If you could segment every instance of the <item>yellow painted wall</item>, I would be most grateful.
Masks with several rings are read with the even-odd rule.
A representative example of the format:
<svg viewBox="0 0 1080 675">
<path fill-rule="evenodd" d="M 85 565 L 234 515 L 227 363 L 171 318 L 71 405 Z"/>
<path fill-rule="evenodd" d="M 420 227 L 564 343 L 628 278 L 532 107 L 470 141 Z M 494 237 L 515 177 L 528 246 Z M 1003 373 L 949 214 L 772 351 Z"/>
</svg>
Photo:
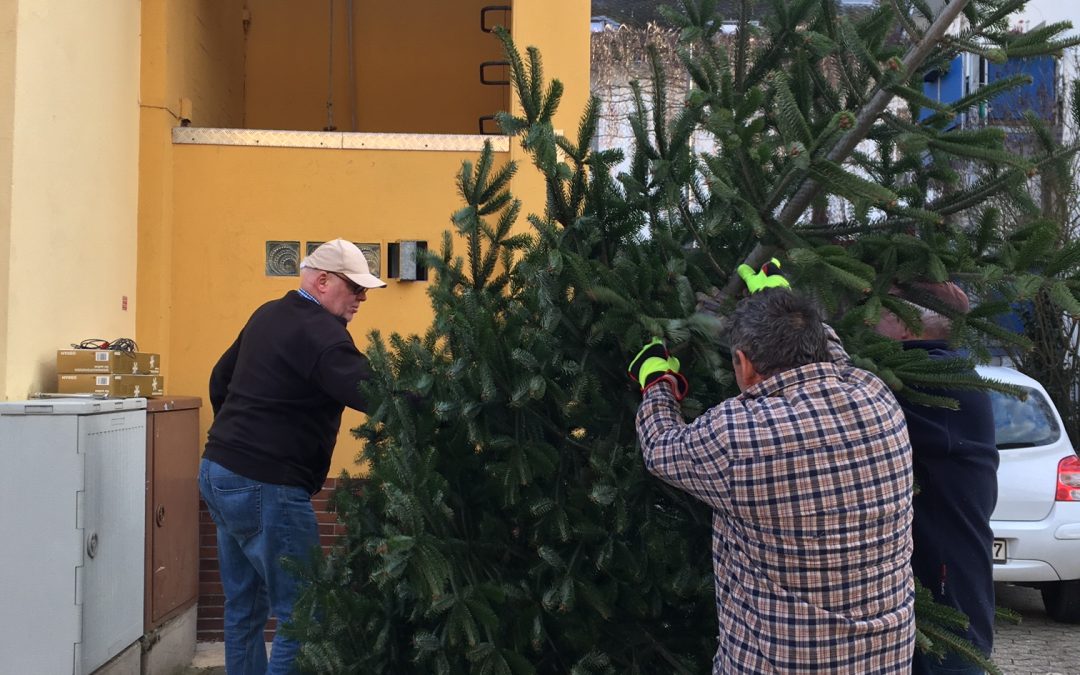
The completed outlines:
<svg viewBox="0 0 1080 675">
<path fill-rule="evenodd" d="M 142 0 L 142 60 L 139 131 L 140 136 L 138 227 L 138 294 L 141 301 L 136 323 L 136 337 L 143 349 L 165 355 L 171 332 L 171 294 L 174 281 L 172 261 L 173 215 L 173 150 L 171 131 L 180 121 L 182 98 L 190 101 L 192 123 L 199 126 L 242 127 L 244 72 L 244 0 L 198 0 L 190 1 Z M 172 359 L 164 357 L 162 365 L 167 383 L 172 370 Z M 169 385 L 170 393 L 189 393 Z"/>
<path fill-rule="evenodd" d="M 178 96 L 192 100 L 191 124 L 195 126 L 212 127 L 242 127 L 244 110 L 245 33 L 244 26 L 244 0 L 190 0 L 183 2 L 167 1 L 171 25 L 181 28 L 183 45 L 183 72 L 170 78 L 170 83 L 178 87 Z M 170 32 L 169 43 L 178 37 L 175 28 Z"/>
<path fill-rule="evenodd" d="M 174 148 L 175 168 L 174 222 L 176 233 L 171 244 L 174 284 L 170 299 L 171 336 L 165 361 L 171 364 L 167 382 L 169 392 L 198 395 L 207 400 L 207 384 L 211 367 L 234 339 L 256 306 L 298 287 L 299 277 L 269 277 L 265 275 L 265 240 L 323 241 L 337 237 L 381 244 L 384 279 L 387 242 L 403 239 L 423 239 L 437 250 L 444 230 L 450 229 L 449 216 L 459 205 L 454 178 L 463 160 L 475 157 L 472 152 L 377 151 L 181 145 Z M 424 332 L 432 319 L 426 282 L 400 282 L 388 279 L 388 288 L 372 291 L 349 327 L 360 349 L 365 350 L 371 329 L 379 329 L 385 337 L 395 331 L 405 334 Z M 361 445 L 348 432 L 362 420 L 358 413 L 346 410 L 331 475 L 352 467 Z M 204 434 L 212 417 L 208 405 L 201 411 Z"/>
<path fill-rule="evenodd" d="M 3 397 L 17 398 L 55 389 L 55 350 L 83 338 L 133 336 L 135 331 L 136 218 L 138 171 L 139 0 L 92 2 L 40 0 L 16 4 L 14 30 L 14 73 L 10 133 L 10 166 L 10 210 L 5 216 L 7 271 L 6 306 Z M 2 13 L 10 26 L 12 2 L 6 2 Z M 130 299 L 127 312 L 120 307 L 123 295 Z M 0 88 L 6 84 L 4 75 L 0 74 Z"/>
<path fill-rule="evenodd" d="M 182 97 L 192 103 L 191 121 L 195 126 L 216 127 L 242 127 L 244 99 L 244 0 L 141 0 L 142 56 L 142 75 L 140 85 L 140 102 L 144 110 L 158 110 L 172 118 L 170 126 L 175 126 L 180 117 Z"/>
<path fill-rule="evenodd" d="M 347 0 L 334 0 L 333 123 L 341 131 L 477 134 L 479 117 L 507 109 L 508 87 L 480 85 L 479 63 L 503 58 L 495 35 L 480 31 L 480 7 L 493 4 L 490 0 L 415 0 L 411 2 L 389 2 L 385 0 L 353 0 L 357 127 L 353 128 L 346 35 Z M 251 21 L 248 35 L 245 127 L 269 129 L 320 130 L 328 125 L 327 103 L 330 78 L 330 4 L 324 0 L 305 2 L 293 0 L 247 0 Z M 490 22 L 502 22 L 502 11 L 489 15 Z M 495 68 L 489 75 L 504 73 L 505 69 Z"/>
<path fill-rule="evenodd" d="M 139 264 L 137 270 L 137 291 L 141 306 L 136 315 L 136 337 L 144 350 L 163 354 L 163 372 L 167 383 L 171 362 L 166 351 L 170 324 L 169 314 L 172 270 L 171 263 L 172 213 L 172 182 L 173 166 L 171 128 L 179 123 L 181 60 L 174 58 L 170 63 L 170 13 L 166 11 L 165 0 L 143 0 L 141 22 L 143 36 L 140 94 L 140 116 L 139 199 L 137 215 Z M 177 30 L 175 44 L 183 45 L 182 34 Z"/>
<path fill-rule="evenodd" d="M 540 50 L 546 77 L 559 79 L 563 83 L 565 90 L 555 121 L 555 126 L 575 135 L 580 117 L 589 98 L 590 48 L 590 0 L 516 0 L 512 20 L 512 34 L 519 51 L 524 55 L 527 47 L 534 46 Z"/>
<path fill-rule="evenodd" d="M 554 121 L 555 130 L 576 141 L 578 124 L 589 97 L 590 55 L 590 0 L 518 0 L 514 5 L 512 34 L 516 45 L 523 58 L 527 59 L 526 49 L 533 45 L 540 50 L 545 78 L 558 79 L 564 84 L 564 93 Z M 521 168 L 513 181 L 513 190 L 523 203 L 523 214 L 533 213 L 542 214 L 545 202 L 545 186 L 529 157 L 523 152 L 517 142 L 511 142 L 511 157 Z M 515 94 L 512 111 L 520 114 Z"/>
</svg>

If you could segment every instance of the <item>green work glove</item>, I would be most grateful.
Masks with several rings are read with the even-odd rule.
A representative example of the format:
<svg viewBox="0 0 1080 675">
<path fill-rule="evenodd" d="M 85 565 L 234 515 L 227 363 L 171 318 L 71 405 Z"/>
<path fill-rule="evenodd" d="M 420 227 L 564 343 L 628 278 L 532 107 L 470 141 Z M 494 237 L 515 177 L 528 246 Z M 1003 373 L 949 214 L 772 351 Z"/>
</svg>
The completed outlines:
<svg viewBox="0 0 1080 675">
<path fill-rule="evenodd" d="M 776 258 L 772 258 L 762 266 L 757 273 L 749 265 L 741 264 L 736 271 L 746 284 L 751 294 L 767 288 L 790 288 L 790 284 L 780 273 L 780 263 Z"/>
<path fill-rule="evenodd" d="M 686 378 L 679 373 L 680 363 L 677 358 L 671 356 L 663 342 L 658 338 L 654 338 L 637 353 L 628 366 L 628 374 L 641 388 L 642 393 L 657 382 L 666 381 L 670 383 L 677 400 L 681 400 L 688 394 L 689 388 Z"/>
</svg>

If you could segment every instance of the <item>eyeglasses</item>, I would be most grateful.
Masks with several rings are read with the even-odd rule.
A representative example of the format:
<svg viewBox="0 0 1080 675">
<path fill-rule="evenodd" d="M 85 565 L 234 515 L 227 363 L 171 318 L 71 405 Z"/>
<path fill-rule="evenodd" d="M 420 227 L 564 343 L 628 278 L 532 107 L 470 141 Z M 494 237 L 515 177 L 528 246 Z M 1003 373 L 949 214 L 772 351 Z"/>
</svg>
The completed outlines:
<svg viewBox="0 0 1080 675">
<path fill-rule="evenodd" d="M 342 280 L 346 285 L 347 290 L 353 295 L 357 296 L 365 293 L 367 289 L 365 287 L 361 286 L 342 274 L 330 271 L 330 273 Z"/>
</svg>

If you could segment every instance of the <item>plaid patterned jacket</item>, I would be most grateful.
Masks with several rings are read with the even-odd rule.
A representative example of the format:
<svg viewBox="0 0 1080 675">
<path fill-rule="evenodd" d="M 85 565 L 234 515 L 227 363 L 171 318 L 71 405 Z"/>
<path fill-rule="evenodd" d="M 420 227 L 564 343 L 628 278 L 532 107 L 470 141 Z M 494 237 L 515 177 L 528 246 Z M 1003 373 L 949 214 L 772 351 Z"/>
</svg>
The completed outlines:
<svg viewBox="0 0 1080 675">
<path fill-rule="evenodd" d="M 712 671 L 718 674 L 795 672 L 873 674 L 909 672 L 914 645 L 913 579 L 911 569 L 911 450 L 902 410 L 887 386 L 872 374 L 854 367 L 830 327 L 831 362 L 811 364 L 775 375 L 713 408 L 688 425 L 682 420 L 679 405 L 666 385 L 649 388 L 637 415 L 637 430 L 648 471 L 713 507 L 713 559 L 720 639 Z"/>
</svg>

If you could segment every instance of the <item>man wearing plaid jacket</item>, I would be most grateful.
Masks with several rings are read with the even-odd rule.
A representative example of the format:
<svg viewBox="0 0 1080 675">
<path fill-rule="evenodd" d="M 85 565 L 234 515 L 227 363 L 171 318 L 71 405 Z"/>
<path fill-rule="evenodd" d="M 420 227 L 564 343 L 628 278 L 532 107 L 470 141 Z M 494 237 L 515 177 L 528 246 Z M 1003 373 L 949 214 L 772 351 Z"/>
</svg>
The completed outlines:
<svg viewBox="0 0 1080 675">
<path fill-rule="evenodd" d="M 910 445 L 903 412 L 888 387 L 871 373 L 854 367 L 833 330 L 824 324 L 814 306 L 788 289 L 767 288 L 742 300 L 732 315 L 731 346 L 736 379 L 742 394 L 714 407 L 689 424 L 683 422 L 678 401 L 687 393 L 686 379 L 678 374 L 678 361 L 652 348 L 651 357 L 668 358 L 668 364 L 637 357 L 630 367 L 643 386 L 643 400 L 637 415 L 637 430 L 647 468 L 652 474 L 708 503 L 713 509 L 713 561 L 719 622 L 719 641 L 713 673 L 907 673 L 914 646 L 914 597 L 911 558 L 912 481 Z"/>
</svg>

